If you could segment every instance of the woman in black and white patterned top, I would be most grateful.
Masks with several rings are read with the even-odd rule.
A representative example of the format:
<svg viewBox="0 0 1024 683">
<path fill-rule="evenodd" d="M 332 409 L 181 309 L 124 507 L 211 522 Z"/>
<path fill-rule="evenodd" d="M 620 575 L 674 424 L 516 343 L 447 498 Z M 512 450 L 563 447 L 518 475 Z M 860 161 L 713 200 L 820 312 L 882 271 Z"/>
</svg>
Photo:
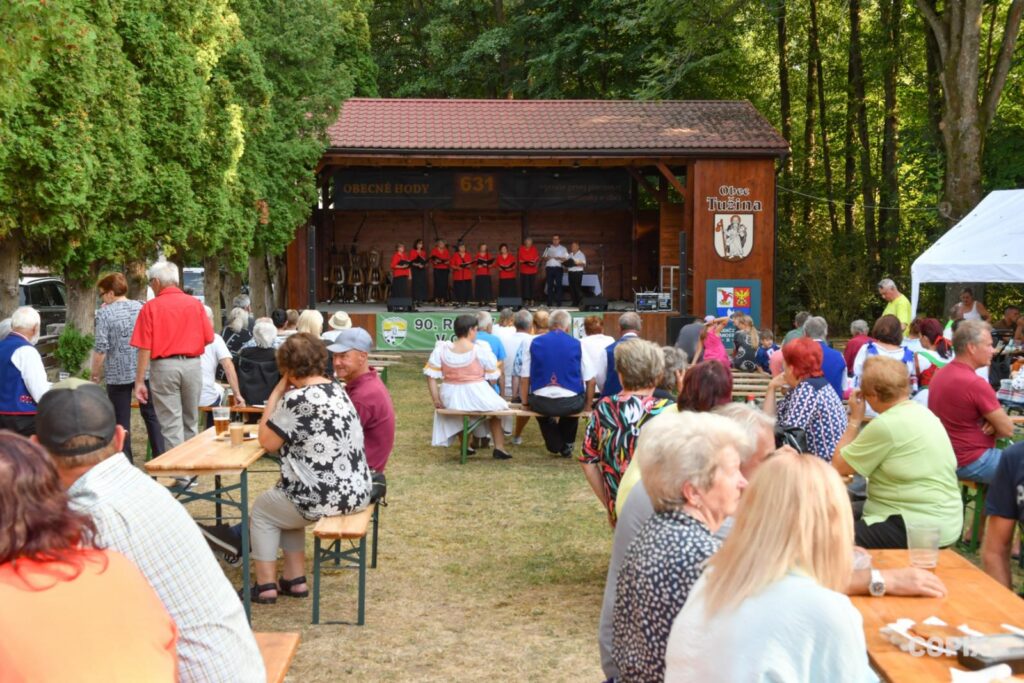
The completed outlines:
<svg viewBox="0 0 1024 683">
<path fill-rule="evenodd" d="M 651 499 L 655 511 L 630 545 L 618 575 L 614 605 L 612 655 L 619 674 L 615 681 L 628 682 L 662 681 L 664 672 L 666 646 L 672 624 L 702 572 L 706 561 L 719 549 L 720 541 L 713 535 L 726 517 L 734 513 L 746 481 L 739 468 L 741 456 L 754 445 L 738 424 L 718 414 L 685 412 L 664 413 L 648 422 L 641 433 L 636 454 L 641 470 L 641 484 Z"/>
<path fill-rule="evenodd" d="M 259 442 L 267 451 L 277 451 L 281 457 L 281 477 L 276 486 L 259 497 L 253 505 L 251 520 L 252 556 L 255 562 L 257 585 L 251 589 L 253 601 L 263 603 L 275 602 L 278 592 L 295 597 L 306 597 L 308 593 L 304 571 L 305 527 L 323 517 L 346 514 L 365 509 L 369 503 L 371 479 L 365 455 L 363 431 L 356 411 L 344 388 L 326 377 L 327 350 L 317 335 L 297 333 L 289 336 L 276 352 L 281 379 L 269 397 L 259 427 Z M 275 584 L 277 547 L 284 551 L 283 577 Z"/>
<path fill-rule="evenodd" d="M 98 281 L 97 286 L 103 306 L 96 312 L 94 343 L 91 371 L 91 381 L 98 384 L 105 378 L 107 394 L 114 406 L 117 423 L 123 427 L 129 436 L 124 441 L 123 452 L 132 462 L 131 431 L 131 412 L 137 363 L 137 350 L 129 344 L 142 303 L 127 298 L 127 282 L 123 274 L 116 272 L 105 275 Z M 164 440 L 152 401 L 140 404 L 140 411 L 145 423 L 153 456 L 161 455 L 164 450 Z M 147 376 L 146 385 L 148 390 L 149 383 Z"/>
</svg>

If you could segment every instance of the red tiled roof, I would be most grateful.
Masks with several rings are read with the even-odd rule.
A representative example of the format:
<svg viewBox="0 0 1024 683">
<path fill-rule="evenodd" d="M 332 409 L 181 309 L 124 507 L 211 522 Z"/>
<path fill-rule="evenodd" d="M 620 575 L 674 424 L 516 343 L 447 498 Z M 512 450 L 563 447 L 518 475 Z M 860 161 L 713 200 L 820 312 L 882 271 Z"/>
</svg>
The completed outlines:
<svg viewBox="0 0 1024 683">
<path fill-rule="evenodd" d="M 775 155 L 788 154 L 789 144 L 748 101 L 519 100 L 387 99 L 354 98 L 345 102 L 337 121 L 328 128 L 331 151 L 367 151 L 479 153 L 492 155 L 501 152 L 574 154 L 584 152 L 613 153 L 617 151 L 674 153 L 746 151 Z"/>
</svg>

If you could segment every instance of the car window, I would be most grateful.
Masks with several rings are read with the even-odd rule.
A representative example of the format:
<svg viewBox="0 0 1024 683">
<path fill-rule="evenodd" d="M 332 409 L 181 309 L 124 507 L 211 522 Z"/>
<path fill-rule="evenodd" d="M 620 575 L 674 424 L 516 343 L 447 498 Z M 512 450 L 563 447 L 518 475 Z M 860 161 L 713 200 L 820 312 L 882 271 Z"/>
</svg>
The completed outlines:
<svg viewBox="0 0 1024 683">
<path fill-rule="evenodd" d="M 18 305 L 22 306 L 26 305 L 26 291 L 27 287 L 23 285 L 19 287 L 19 300 Z"/>
<path fill-rule="evenodd" d="M 41 299 L 38 305 L 48 307 L 61 306 L 63 303 L 55 284 L 50 282 L 40 284 L 38 291 Z"/>
<path fill-rule="evenodd" d="M 56 291 L 55 301 L 55 305 L 62 306 L 66 305 L 67 300 L 66 289 L 64 284 L 59 282 L 54 284 Z"/>
</svg>

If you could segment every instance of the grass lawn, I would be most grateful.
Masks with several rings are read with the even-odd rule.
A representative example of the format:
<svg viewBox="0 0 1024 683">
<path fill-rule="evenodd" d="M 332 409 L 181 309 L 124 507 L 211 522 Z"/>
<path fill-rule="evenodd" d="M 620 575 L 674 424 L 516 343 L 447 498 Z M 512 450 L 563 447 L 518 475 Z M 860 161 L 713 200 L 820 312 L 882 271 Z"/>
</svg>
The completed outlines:
<svg viewBox="0 0 1024 683">
<path fill-rule="evenodd" d="M 276 605 L 254 605 L 254 631 L 300 631 L 302 639 L 288 678 L 294 681 L 334 681 L 346 678 L 371 681 L 478 681 L 506 679 L 556 681 L 601 680 L 596 632 L 612 536 L 604 516 L 577 463 L 546 454 L 535 422 L 526 428 L 523 446 L 511 447 L 512 461 L 494 461 L 489 450 L 481 450 L 463 467 L 458 462 L 458 448 L 431 448 L 432 407 L 421 370 L 426 356 L 406 355 L 406 363 L 389 369 L 389 387 L 397 413 L 397 441 L 387 468 L 389 505 L 381 511 L 378 568 L 367 571 L 366 626 L 311 625 L 311 600 L 279 597 Z M 324 573 L 321 620 L 356 620 L 356 571 Z M 250 475 L 250 501 L 277 481 L 276 473 Z M 227 573 L 235 587 L 241 584 L 241 570 L 228 568 Z M 140 423 L 136 432 L 136 452 L 146 452 Z M 312 556 L 312 533 L 307 534 L 307 559 Z M 264 459 L 254 469 L 271 469 L 271 463 Z M 306 572 L 312 582 L 312 564 L 309 558 Z M 199 505 L 190 507 L 194 515 L 202 514 Z"/>
</svg>

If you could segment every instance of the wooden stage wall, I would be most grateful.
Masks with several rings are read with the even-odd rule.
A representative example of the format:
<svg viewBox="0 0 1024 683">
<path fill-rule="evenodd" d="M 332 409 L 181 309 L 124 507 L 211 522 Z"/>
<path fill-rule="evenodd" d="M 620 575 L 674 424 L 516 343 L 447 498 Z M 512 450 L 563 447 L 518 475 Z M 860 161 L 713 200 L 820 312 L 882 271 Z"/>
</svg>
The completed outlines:
<svg viewBox="0 0 1024 683">
<path fill-rule="evenodd" d="M 634 282 L 634 260 L 638 260 L 639 281 L 650 279 L 651 254 L 638 254 L 633 215 L 630 211 L 489 211 L 430 211 L 331 211 L 328 215 L 327 229 L 317 234 L 316 247 L 318 286 L 317 299 L 324 302 L 330 298 L 329 283 L 325 280 L 335 263 L 331 263 L 331 246 L 339 255 L 349 248 L 355 238 L 360 253 L 376 249 L 382 254 L 382 266 L 386 272 L 396 242 L 403 242 L 409 250 L 416 239 L 423 239 L 429 251 L 437 237 L 445 239 L 451 247 L 462 236 L 470 252 L 475 252 L 478 244 L 486 243 L 491 253 L 496 255 L 499 244 L 505 242 L 513 252 L 526 236 L 531 236 L 541 253 L 553 234 L 559 234 L 568 249 L 572 240 L 579 240 L 588 259 L 587 272 L 600 275 L 604 266 L 603 290 L 609 300 L 631 300 L 634 288 L 642 289 L 657 282 Z M 497 274 L 493 276 L 493 291 L 497 291 Z M 537 280 L 542 280 L 543 269 Z"/>
</svg>

